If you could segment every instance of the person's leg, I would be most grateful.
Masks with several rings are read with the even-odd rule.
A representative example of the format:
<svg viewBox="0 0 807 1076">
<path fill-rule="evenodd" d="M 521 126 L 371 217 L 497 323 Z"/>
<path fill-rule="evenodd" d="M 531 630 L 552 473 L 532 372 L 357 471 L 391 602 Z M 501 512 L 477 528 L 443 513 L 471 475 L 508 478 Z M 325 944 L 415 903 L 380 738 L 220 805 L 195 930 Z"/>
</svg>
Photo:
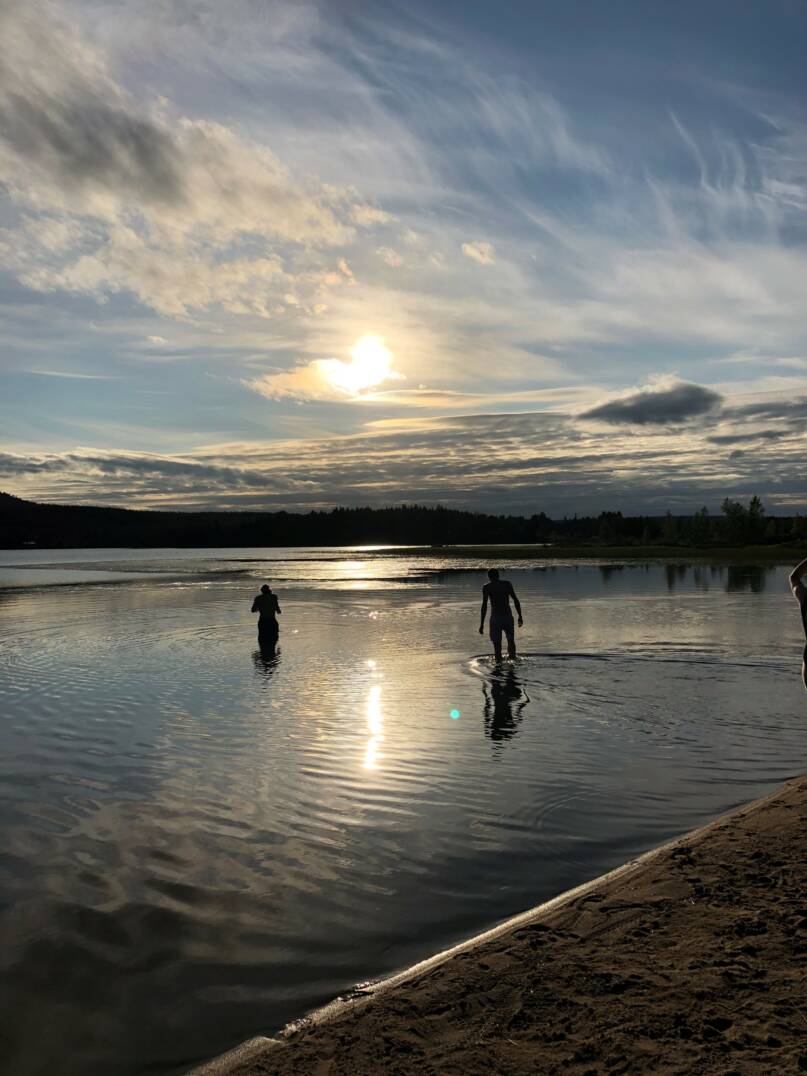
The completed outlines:
<svg viewBox="0 0 807 1076">
<path fill-rule="evenodd" d="M 503 627 L 506 635 L 508 646 L 508 659 L 515 659 L 516 655 L 515 634 L 515 628 L 513 619 L 510 617 Z"/>
<path fill-rule="evenodd" d="M 502 626 L 500 617 L 491 613 L 489 629 L 490 638 L 494 648 L 494 656 L 497 663 L 502 661 L 501 643 L 502 641 Z"/>
</svg>

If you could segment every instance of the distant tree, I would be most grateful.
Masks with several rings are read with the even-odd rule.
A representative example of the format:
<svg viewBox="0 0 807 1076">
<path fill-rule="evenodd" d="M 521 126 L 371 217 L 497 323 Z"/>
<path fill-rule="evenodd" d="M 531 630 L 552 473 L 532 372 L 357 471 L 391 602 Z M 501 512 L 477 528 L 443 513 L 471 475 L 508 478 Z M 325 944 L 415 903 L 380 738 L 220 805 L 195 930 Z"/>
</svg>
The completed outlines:
<svg viewBox="0 0 807 1076">
<path fill-rule="evenodd" d="M 703 546 L 707 544 L 711 536 L 711 523 L 707 507 L 704 506 L 696 512 L 692 519 L 690 526 L 690 534 L 693 544 L 697 546 Z"/>
<path fill-rule="evenodd" d="M 679 528 L 677 519 L 673 517 L 670 511 L 667 511 L 662 530 L 662 540 L 664 544 L 677 544 L 679 533 Z"/>
<path fill-rule="evenodd" d="M 598 538 L 604 542 L 612 542 L 622 536 L 623 528 L 623 517 L 620 511 L 613 512 L 609 511 L 600 513 L 598 525 Z"/>
<path fill-rule="evenodd" d="M 764 534 L 764 507 L 759 497 L 755 496 L 751 498 L 747 508 L 737 501 L 725 498 L 721 506 L 725 519 L 725 534 L 728 544 L 741 545 L 747 544 L 761 540 Z"/>
<path fill-rule="evenodd" d="M 758 542 L 762 540 L 765 532 L 764 507 L 759 497 L 755 495 L 751 498 L 748 508 L 748 540 L 752 542 Z"/>
</svg>

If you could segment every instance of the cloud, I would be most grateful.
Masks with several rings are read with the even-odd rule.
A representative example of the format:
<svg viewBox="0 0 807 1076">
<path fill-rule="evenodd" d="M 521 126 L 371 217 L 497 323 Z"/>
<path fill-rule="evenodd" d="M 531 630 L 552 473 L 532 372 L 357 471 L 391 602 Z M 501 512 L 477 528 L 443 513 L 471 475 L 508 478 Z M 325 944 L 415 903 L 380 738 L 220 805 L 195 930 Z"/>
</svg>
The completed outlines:
<svg viewBox="0 0 807 1076">
<path fill-rule="evenodd" d="M 657 386 L 607 401 L 580 414 L 579 418 L 602 421 L 613 424 L 627 424 L 644 425 L 653 424 L 666 425 L 684 422 L 712 411 L 722 402 L 722 395 L 697 384 L 681 382 L 669 385 L 665 382 Z"/>
<path fill-rule="evenodd" d="M 696 428 L 686 438 L 666 427 L 590 429 L 568 414 L 533 412 L 403 420 L 357 434 L 204 446 L 178 455 L 80 449 L 56 453 L 10 452 L 0 455 L 2 486 L 18 495 L 66 502 L 91 501 L 130 506 L 306 509 L 344 504 L 384 505 L 408 501 L 531 513 L 543 510 L 552 516 L 617 508 L 635 514 L 662 514 L 668 509 L 687 513 L 705 503 L 716 509 L 726 495 L 739 500 L 759 493 L 771 511 L 804 509 L 803 442 L 759 441 L 751 453 L 734 457 L 727 472 L 725 447 L 712 445 Z"/>
<path fill-rule="evenodd" d="M 476 242 L 462 242 L 461 249 L 465 256 L 481 265 L 491 265 L 495 263 L 495 251 L 493 245 L 487 242 L 475 241 Z"/>
<path fill-rule="evenodd" d="M 778 420 L 789 421 L 801 425 L 807 420 L 807 394 L 802 396 L 787 400 L 778 399 L 758 402 L 731 408 L 726 411 L 727 417 L 743 419 L 762 420 Z"/>
<path fill-rule="evenodd" d="M 94 374 L 84 373 L 73 371 L 61 371 L 33 369 L 28 371 L 31 375 L 74 380 L 99 380 L 103 381 L 119 379 L 117 375 Z"/>
<path fill-rule="evenodd" d="M 103 298 L 125 290 L 164 315 L 176 316 L 220 306 L 233 313 L 269 317 L 277 312 L 277 295 L 292 285 L 303 295 L 302 305 L 313 310 L 327 281 L 328 250 L 351 241 L 355 219 L 365 228 L 381 222 L 384 213 L 351 202 L 348 194 L 313 178 L 294 175 L 268 147 L 245 140 L 222 123 L 173 115 L 164 103 L 147 108 L 134 101 L 111 75 L 101 55 L 74 28 L 58 20 L 53 7 L 36 1 L 4 6 L 0 18 L 0 177 L 20 215 L 18 227 L 0 236 L 3 255 L 27 286 L 38 291 L 66 290 Z"/>
<path fill-rule="evenodd" d="M 732 434 L 719 434 L 708 436 L 707 440 L 711 443 L 719 445 L 728 445 L 741 443 L 745 443 L 751 441 L 778 441 L 788 436 L 788 432 L 779 430 L 759 430 Z"/>
<path fill-rule="evenodd" d="M 377 250 L 377 253 L 388 266 L 394 268 L 398 268 L 403 265 L 403 259 L 399 253 L 390 247 L 382 247 Z"/>
<path fill-rule="evenodd" d="M 173 484 L 181 489 L 189 481 L 265 489 L 277 486 L 277 480 L 252 469 L 175 456 L 114 451 L 101 452 L 78 448 L 71 452 L 24 455 L 17 453 L 0 453 L 0 474 L 7 476 L 34 475 L 65 475 L 87 479 L 111 479 L 135 485 L 158 480 Z M 299 485 L 292 478 L 291 487 Z"/>
<path fill-rule="evenodd" d="M 377 207 L 366 205 L 355 205 L 350 208 L 349 216 L 351 221 L 358 226 L 366 228 L 379 224 L 385 224 L 390 222 L 394 219 L 391 214 Z"/>
</svg>

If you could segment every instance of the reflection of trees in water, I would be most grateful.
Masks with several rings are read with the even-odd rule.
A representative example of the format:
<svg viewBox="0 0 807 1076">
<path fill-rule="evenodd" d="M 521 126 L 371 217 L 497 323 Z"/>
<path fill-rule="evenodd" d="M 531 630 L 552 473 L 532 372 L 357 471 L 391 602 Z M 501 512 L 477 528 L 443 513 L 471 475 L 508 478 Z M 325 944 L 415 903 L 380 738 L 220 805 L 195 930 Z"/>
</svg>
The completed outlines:
<svg viewBox="0 0 807 1076">
<path fill-rule="evenodd" d="M 485 701 L 484 706 L 484 723 L 485 733 L 494 743 L 512 738 L 517 732 L 522 719 L 522 712 L 529 699 L 516 675 L 514 666 L 508 665 L 505 669 L 492 675 L 489 683 L 484 686 Z"/>
<path fill-rule="evenodd" d="M 677 582 L 684 582 L 691 565 L 687 564 L 665 564 L 664 568 L 667 585 L 669 591 L 673 591 Z"/>
<path fill-rule="evenodd" d="M 600 564 L 598 566 L 603 583 L 607 583 L 615 572 L 620 572 L 624 570 L 625 566 L 624 564 Z"/>
<path fill-rule="evenodd" d="M 748 590 L 754 593 L 762 593 L 766 588 L 768 577 L 777 570 L 775 566 L 745 565 L 728 565 L 727 570 L 726 592 L 740 592 Z"/>
<path fill-rule="evenodd" d="M 709 576 L 704 565 L 693 565 L 693 580 L 697 589 L 702 590 L 709 590 Z"/>
<path fill-rule="evenodd" d="M 744 592 L 761 593 L 766 589 L 768 581 L 772 574 L 777 574 L 782 570 L 774 565 L 750 565 L 746 564 L 712 565 L 678 563 L 674 564 L 664 564 L 664 572 L 668 590 L 673 591 L 678 583 L 683 582 L 691 570 L 694 585 L 697 589 L 708 590 L 710 582 L 723 582 L 726 592 Z"/>
</svg>

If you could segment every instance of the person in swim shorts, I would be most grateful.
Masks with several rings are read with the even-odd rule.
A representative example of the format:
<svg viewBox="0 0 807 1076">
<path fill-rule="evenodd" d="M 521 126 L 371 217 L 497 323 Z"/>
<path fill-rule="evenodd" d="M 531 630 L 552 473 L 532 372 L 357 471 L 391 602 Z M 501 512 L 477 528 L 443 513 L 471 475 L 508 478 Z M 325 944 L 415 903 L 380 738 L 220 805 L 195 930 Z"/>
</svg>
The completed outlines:
<svg viewBox="0 0 807 1076">
<path fill-rule="evenodd" d="M 502 634 L 506 635 L 508 647 L 508 658 L 514 659 L 516 655 L 514 619 L 510 606 L 511 597 L 518 617 L 518 626 L 523 627 L 523 619 L 521 605 L 510 582 L 499 578 L 499 572 L 495 568 L 488 571 L 489 582 L 483 587 L 483 597 L 479 633 L 484 635 L 484 624 L 489 602 L 491 608 L 489 624 L 489 633 L 494 649 L 494 655 L 497 662 L 502 662 Z"/>
<path fill-rule="evenodd" d="M 251 612 L 259 613 L 258 628 L 258 634 L 259 646 L 274 648 L 277 643 L 279 635 L 279 625 L 276 618 L 281 612 L 277 595 L 273 593 L 268 585 L 264 584 L 261 588 L 260 594 L 256 596 L 253 602 Z"/>
</svg>

